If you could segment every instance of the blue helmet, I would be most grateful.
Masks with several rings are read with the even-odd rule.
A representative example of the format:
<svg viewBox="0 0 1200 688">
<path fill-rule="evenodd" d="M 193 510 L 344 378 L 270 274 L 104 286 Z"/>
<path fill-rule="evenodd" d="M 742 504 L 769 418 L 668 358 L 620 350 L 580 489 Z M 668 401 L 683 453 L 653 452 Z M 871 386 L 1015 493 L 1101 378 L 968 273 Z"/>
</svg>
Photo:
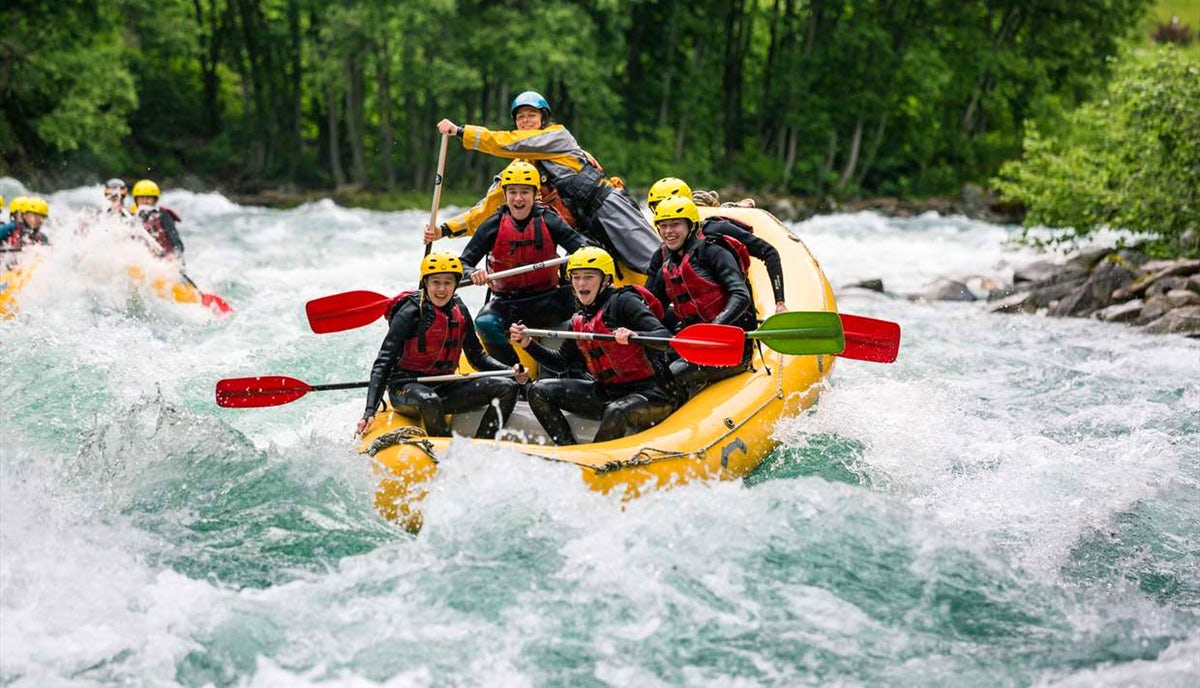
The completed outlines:
<svg viewBox="0 0 1200 688">
<path fill-rule="evenodd" d="M 510 114 L 514 117 L 518 108 L 522 106 L 531 106 L 537 108 L 543 112 L 544 117 L 548 118 L 551 113 L 550 105 L 546 98 L 536 91 L 526 91 L 519 94 L 513 99 L 510 110 Z"/>
</svg>

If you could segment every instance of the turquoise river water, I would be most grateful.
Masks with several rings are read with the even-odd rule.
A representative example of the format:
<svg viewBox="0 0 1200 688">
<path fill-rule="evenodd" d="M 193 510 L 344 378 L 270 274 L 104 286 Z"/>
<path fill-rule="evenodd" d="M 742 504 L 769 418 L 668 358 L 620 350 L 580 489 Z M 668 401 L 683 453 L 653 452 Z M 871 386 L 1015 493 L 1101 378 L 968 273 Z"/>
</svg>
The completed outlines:
<svg viewBox="0 0 1200 688">
<path fill-rule="evenodd" d="M 571 468 L 456 444 L 431 491 L 424 530 L 415 538 L 379 518 L 371 506 L 371 467 L 353 450 L 352 429 L 364 403 L 361 391 L 314 393 L 285 407 L 221 410 L 212 401 L 216 379 L 255 374 L 287 374 L 314 383 L 364 380 L 383 334 L 382 326 L 322 337 L 308 332 L 301 307 L 307 299 L 356 288 L 392 293 L 413 285 L 425 213 L 352 210 L 324 201 L 285 211 L 238 206 L 215 194 L 167 193 L 164 200 L 180 212 L 191 277 L 235 306 L 229 321 L 131 292 L 123 268 L 141 259 L 127 242 L 99 228 L 76 238 L 77 213 L 100 197 L 91 187 L 52 195 L 54 247 L 22 295 L 23 313 L 0 330 L 0 686 L 801 686 L 1200 686 L 1200 342 L 1091 321 L 992 315 L 979 303 L 926 303 L 839 288 L 842 311 L 897 321 L 905 329 L 900 359 L 892 366 L 843 360 L 814 411 L 778 423 L 779 450 L 744 481 L 689 485 L 629 502 L 589 491 Z M 1037 256 L 1005 245 L 1013 229 L 938 215 L 900 221 L 860 214 L 823 217 L 794 225 L 836 286 L 880 276 L 891 293 L 911 292 L 939 276 L 999 275 Z"/>
</svg>

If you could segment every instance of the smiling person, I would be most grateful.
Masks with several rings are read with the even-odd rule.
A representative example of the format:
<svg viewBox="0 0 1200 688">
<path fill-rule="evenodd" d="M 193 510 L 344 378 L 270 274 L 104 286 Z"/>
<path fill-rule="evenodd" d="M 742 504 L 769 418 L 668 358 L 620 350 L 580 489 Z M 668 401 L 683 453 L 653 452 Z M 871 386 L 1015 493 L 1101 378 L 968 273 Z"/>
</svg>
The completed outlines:
<svg viewBox="0 0 1200 688">
<path fill-rule="evenodd" d="M 420 417 L 429 436 L 450 436 L 444 415 L 487 407 L 475 434 L 477 438 L 493 438 L 516 404 L 518 384 L 509 378 L 493 377 L 435 383 L 401 383 L 399 379 L 454 373 L 464 351 L 471 365 L 479 371 L 504 370 L 510 367 L 486 354 L 476 336 L 469 311 L 455 293 L 463 272 L 461 260 L 449 253 L 432 253 L 421 260 L 421 286 L 417 291 L 400 295 L 388 310 L 389 329 L 372 369 L 365 413 L 355 428 L 360 435 L 370 428 L 386 387 L 393 407 L 399 413 Z M 527 375 L 514 365 L 518 380 L 527 381 Z"/>
<path fill-rule="evenodd" d="M 617 258 L 636 271 L 644 273 L 658 244 L 657 237 L 631 197 L 622 189 L 612 184 L 597 161 L 578 144 L 573 136 L 563 125 L 552 123 L 549 101 L 536 91 L 525 91 L 512 100 L 510 111 L 516 129 L 511 131 L 492 131 L 477 125 L 460 126 L 446 118 L 436 125 L 442 134 L 462 137 L 464 148 L 503 158 L 527 160 L 535 164 L 539 171 L 539 185 L 544 180 L 549 189 L 543 195 L 545 203 L 554 204 L 561 198 L 561 213 L 580 231 L 596 242 L 613 250 Z M 501 204 L 500 194 L 494 184 L 487 196 L 471 209 L 438 227 L 426 227 L 425 240 L 431 242 L 442 236 L 460 236 L 468 233 Z"/>
<path fill-rule="evenodd" d="M 749 257 L 743 244 L 724 236 L 705 236 L 700 233 L 699 211 L 690 197 L 671 196 L 656 204 L 655 222 L 663 243 L 660 251 L 652 261 L 646 288 L 665 305 L 671 304 L 674 321 L 670 323 L 680 328 L 697 323 L 712 323 L 738 326 L 748 331 L 757 328 L 755 307 L 750 296 L 746 273 Z M 749 367 L 753 341 L 747 337 L 741 362 L 737 366 L 723 367 L 700 366 L 680 359 L 671 362 L 671 374 L 676 383 L 692 395 L 705 385 L 743 372 Z"/>
<path fill-rule="evenodd" d="M 49 245 L 49 239 L 42 230 L 42 226 L 49 214 L 49 207 L 47 201 L 40 197 L 15 197 L 10 205 L 11 219 L 9 223 L 0 226 L 0 247 L 15 252 L 32 245 Z"/>
<path fill-rule="evenodd" d="M 751 227 L 729 218 L 718 216 L 706 218 L 700 225 L 699 232 L 705 236 L 730 236 L 745 246 L 750 256 L 763 262 L 767 270 L 775 301 L 775 313 L 787 312 L 785 300 L 784 278 L 780 254 L 770 243 L 754 235 Z M 695 199 L 693 191 L 687 183 L 676 177 L 666 177 L 654 183 L 649 190 L 647 196 L 647 205 L 653 214 L 660 202 L 671 196 Z"/>
<path fill-rule="evenodd" d="M 670 331 L 652 311 L 646 297 L 634 287 L 614 288 L 615 268 L 613 258 L 603 249 L 588 246 L 571 255 L 567 268 L 578 309 L 571 321 L 572 331 L 615 335 L 616 341 L 566 340 L 560 350 L 554 351 L 532 341 L 522 323 L 510 326 L 510 341 L 524 348 L 540 363 L 561 370 L 590 373 L 592 380 L 569 378 L 540 379 L 528 391 L 529 407 L 557 445 L 576 444 L 578 440 L 564 415 L 566 411 L 601 422 L 593 441 L 600 442 L 623 437 L 630 428 L 641 430 L 659 423 L 676 409 L 674 393 L 668 381 L 664 351 L 668 344 L 660 343 L 644 346 L 630 342 L 631 336 L 670 337 Z"/>
<path fill-rule="evenodd" d="M 176 225 L 180 220 L 179 215 L 169 208 L 159 205 L 160 188 L 153 180 L 143 179 L 135 183 L 132 192 L 135 201 L 136 215 L 141 221 L 146 232 L 152 240 L 151 249 L 160 256 L 173 257 L 183 261 L 184 246 Z"/>
<path fill-rule="evenodd" d="M 539 172 L 532 164 L 514 160 L 500 175 L 506 203 L 482 225 L 468 243 L 461 256 L 463 265 L 474 266 L 486 255 L 486 270 L 473 271 L 469 277 L 475 285 L 488 285 L 487 274 L 557 258 L 557 248 L 562 245 L 569 253 L 589 244 L 584 237 L 572 229 L 558 216 L 536 201 L 539 181 Z M 558 266 L 551 266 L 524 274 L 491 281 L 489 286 L 494 296 L 480 311 L 475 325 L 489 354 L 510 366 L 519 359 L 508 341 L 508 326 L 521 319 L 535 327 L 556 327 L 569 319 L 574 309 L 569 286 L 561 285 Z"/>
</svg>

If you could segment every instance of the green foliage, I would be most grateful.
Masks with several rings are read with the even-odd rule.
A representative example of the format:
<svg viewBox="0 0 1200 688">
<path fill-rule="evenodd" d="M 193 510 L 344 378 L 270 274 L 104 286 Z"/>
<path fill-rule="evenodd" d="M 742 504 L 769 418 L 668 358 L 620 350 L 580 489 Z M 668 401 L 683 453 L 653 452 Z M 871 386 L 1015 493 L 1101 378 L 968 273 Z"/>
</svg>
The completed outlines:
<svg viewBox="0 0 1200 688">
<path fill-rule="evenodd" d="M 607 168 L 640 188 L 669 173 L 701 186 L 739 186 L 800 194 L 944 193 L 993 175 L 1002 161 L 1019 154 L 1026 121 L 1035 116 L 1047 136 L 1064 124 L 1061 114 L 1102 87 L 1119 40 L 1141 27 L 1151 0 L 832 0 L 817 2 L 778 0 L 549 0 L 536 4 L 468 0 L 319 2 L 315 0 L 75 0 L 57 3 L 24 0 L 0 13 L 0 147 L 3 163 L 34 182 L 73 165 L 113 165 L 98 176 L 148 170 L 157 175 L 196 174 L 247 190 L 273 185 L 391 191 L 428 187 L 439 118 L 509 128 L 508 101 L 519 91 L 534 88 L 551 98 L 555 114 Z M 479 194 L 501 162 L 456 151 L 447 164 L 448 185 Z"/>
<path fill-rule="evenodd" d="M 1192 54 L 1169 47 L 1123 54 L 1104 98 L 1083 105 L 1068 117 L 1066 129 L 1058 136 L 1045 137 L 1032 125 L 1026 135 L 1024 159 L 1004 164 L 996 184 L 1003 197 L 1027 206 L 1026 226 L 1062 227 L 1051 236 L 1051 243 L 1073 242 L 1107 226 L 1124 229 L 1145 240 L 1150 250 L 1157 255 L 1198 255 L 1200 248 L 1196 233 L 1200 231 L 1200 61 Z"/>
</svg>

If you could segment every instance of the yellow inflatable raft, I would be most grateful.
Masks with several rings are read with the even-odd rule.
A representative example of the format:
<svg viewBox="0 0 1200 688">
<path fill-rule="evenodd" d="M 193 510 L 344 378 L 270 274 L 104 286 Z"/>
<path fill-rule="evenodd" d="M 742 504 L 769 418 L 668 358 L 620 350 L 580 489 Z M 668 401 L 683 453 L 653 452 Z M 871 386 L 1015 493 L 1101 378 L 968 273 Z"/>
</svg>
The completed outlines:
<svg viewBox="0 0 1200 688">
<path fill-rule="evenodd" d="M 707 387 L 658 426 L 608 442 L 557 447 L 549 444 L 525 403 L 521 401 L 499 436 L 535 438 L 548 444 L 424 436 L 416 419 L 388 411 L 378 415 L 372 429 L 363 439 L 358 451 L 373 458 L 378 480 L 375 501 L 379 513 L 415 532 L 421 525 L 420 501 L 452 441 L 514 449 L 523 454 L 575 466 L 587 486 L 606 493 L 617 491 L 630 498 L 652 488 L 675 485 L 696 479 L 738 479 L 753 470 L 775 447 L 772 436 L 777 419 L 795 414 L 815 403 L 834 362 L 833 355 L 787 356 L 763 347 L 753 360 L 753 370 Z M 837 311 L 832 290 L 817 261 L 801 241 L 765 210 L 748 208 L 700 208 L 703 217 L 718 215 L 735 219 L 752 226 L 756 235 L 772 244 L 779 251 L 785 271 L 786 302 L 790 311 Z M 773 294 L 764 265 L 752 260 L 750 278 L 760 318 L 774 313 Z M 478 413 L 451 420 L 455 431 L 470 435 L 479 419 Z M 580 438 L 592 436 L 596 423 L 573 417 Z"/>
</svg>

